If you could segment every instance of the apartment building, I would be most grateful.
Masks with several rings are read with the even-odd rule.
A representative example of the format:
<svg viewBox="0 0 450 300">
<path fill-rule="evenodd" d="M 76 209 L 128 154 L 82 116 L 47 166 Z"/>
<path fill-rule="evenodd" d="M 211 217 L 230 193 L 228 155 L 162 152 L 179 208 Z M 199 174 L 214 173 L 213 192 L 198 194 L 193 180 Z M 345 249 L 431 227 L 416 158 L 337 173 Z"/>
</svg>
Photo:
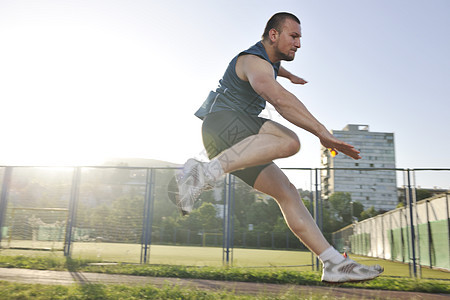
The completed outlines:
<svg viewBox="0 0 450 300">
<path fill-rule="evenodd" d="M 365 209 L 372 207 L 378 210 L 390 210 L 396 207 L 398 202 L 396 176 L 395 167 L 395 158 L 394 133 L 378 132 L 371 132 L 368 125 L 350 124 L 341 130 L 332 130 L 333 135 L 340 139 L 353 145 L 361 152 L 362 159 L 358 160 L 354 160 L 346 156 L 341 154 L 334 156 L 328 150 L 322 147 L 321 160 L 322 168 L 327 168 L 321 171 L 322 197 L 326 199 L 335 192 L 347 192 L 351 193 L 352 201 L 357 201 L 362 203 Z"/>
</svg>

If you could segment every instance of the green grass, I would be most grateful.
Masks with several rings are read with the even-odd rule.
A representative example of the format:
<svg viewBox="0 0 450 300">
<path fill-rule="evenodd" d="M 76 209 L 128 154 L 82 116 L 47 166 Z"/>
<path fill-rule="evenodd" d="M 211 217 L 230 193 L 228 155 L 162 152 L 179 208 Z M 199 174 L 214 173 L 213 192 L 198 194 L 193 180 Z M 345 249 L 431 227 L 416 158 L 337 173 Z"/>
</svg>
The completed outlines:
<svg viewBox="0 0 450 300">
<path fill-rule="evenodd" d="M 150 262 L 153 264 L 168 264 L 198 266 L 222 266 L 222 247 L 201 247 L 179 246 L 152 245 L 150 251 Z M 136 244 L 104 243 L 73 243 L 72 258 L 131 263 L 140 263 L 141 250 L 141 246 Z M 241 249 L 235 248 L 233 253 L 235 266 L 272 266 L 295 265 L 304 265 L 311 264 L 311 252 L 269 250 L 251 249 Z M 1 252 L 4 255 L 23 255 L 28 256 L 31 254 L 41 256 L 53 256 L 62 257 L 62 252 L 53 252 L 22 250 L 10 250 L 6 249 Z"/>
<path fill-rule="evenodd" d="M 277 294 L 270 294 L 266 292 L 261 292 L 257 295 L 240 295 L 236 294 L 232 291 L 207 291 L 183 287 L 168 285 L 158 288 L 149 285 L 145 286 L 105 285 L 96 284 L 86 285 L 60 286 L 29 284 L 10 283 L 0 281 L 0 299 L 17 300 L 25 300 L 30 299 L 37 300 L 60 299 L 69 299 L 73 300 L 84 299 L 94 300 L 117 299 L 125 299 L 130 300 L 139 299 L 148 299 L 207 300 L 233 299 L 242 300 L 252 299 L 267 300 L 273 299 L 296 300 L 308 300 L 337 299 L 333 295 L 333 290 L 325 291 L 319 295 L 315 295 L 308 291 L 302 292 L 295 292 L 288 289 L 284 292 Z M 346 296 L 345 300 L 361 300 L 361 297 L 352 297 Z"/>
<path fill-rule="evenodd" d="M 102 273 L 117 274 L 117 273 L 130 275 L 186 278 L 209 279 L 214 280 L 252 282 L 267 283 L 288 284 L 321 286 L 329 286 L 320 281 L 320 272 L 305 271 L 301 272 L 281 269 L 259 269 L 237 268 L 201 267 L 176 266 L 128 265 L 117 265 L 115 266 L 89 266 L 82 269 L 86 271 Z M 402 291 L 411 291 L 433 293 L 450 293 L 450 287 L 447 282 L 435 280 L 417 280 L 406 278 L 379 277 L 378 279 L 363 283 L 343 284 L 339 286 L 346 287 L 376 289 Z"/>
<path fill-rule="evenodd" d="M 106 265 L 92 265 L 90 260 L 72 259 L 66 259 L 59 257 L 52 258 L 40 256 L 31 257 L 19 256 L 8 256 L 2 255 L 0 258 L 0 267 L 11 267 L 54 270 L 63 270 L 104 273 L 113 274 L 121 274 L 145 276 L 208 279 L 217 280 L 270 283 L 323 286 L 324 284 L 320 280 L 320 273 L 311 271 L 301 271 L 284 268 L 268 268 L 206 267 L 174 265 L 142 265 L 128 264 Z M 342 284 L 341 286 L 348 287 L 389 290 L 404 291 L 410 291 L 434 293 L 450 293 L 450 286 L 447 281 L 437 280 L 416 280 L 408 278 L 395 278 L 384 276 L 377 279 L 365 283 L 353 284 Z"/>
<path fill-rule="evenodd" d="M 153 264 L 167 264 L 197 266 L 222 266 L 222 247 L 216 247 L 175 246 L 156 245 L 152 245 L 150 251 L 150 262 Z M 233 255 L 233 265 L 241 267 L 252 266 L 272 266 L 295 265 L 306 265 L 311 264 L 311 256 L 310 252 L 271 250 L 249 249 L 241 249 L 235 248 Z M 74 243 L 72 258 L 78 258 L 101 259 L 105 261 L 113 261 L 135 263 L 139 263 L 141 250 L 140 245 L 121 244 L 87 243 Z"/>
<path fill-rule="evenodd" d="M 161 288 L 146 286 L 104 285 L 97 284 L 85 285 L 63 286 L 21 284 L 4 282 L 0 281 L 0 299 L 19 300 L 32 299 L 36 300 L 61 299 L 69 299 L 73 300 L 82 299 L 88 299 L 92 300 L 97 299 L 127 299 L 131 300 L 152 299 L 168 299 L 205 300 L 228 299 L 275 299 L 275 296 L 262 294 L 256 297 L 249 295 L 236 295 L 231 292 L 221 292 L 205 291 L 168 285 Z M 318 297 L 301 296 L 292 294 L 288 291 L 282 295 L 276 295 L 286 299 L 322 299 Z"/>
<path fill-rule="evenodd" d="M 304 266 L 311 264 L 311 253 L 300 251 L 289 251 L 254 249 L 245 249 L 235 248 L 233 255 L 233 267 L 274 267 L 283 268 L 287 270 L 302 271 L 312 271 L 312 266 Z M 222 260 L 222 248 L 212 247 L 196 247 L 153 245 L 150 250 L 150 264 L 156 264 L 190 266 L 209 266 L 220 267 L 223 265 Z M 74 243 L 73 247 L 72 258 L 79 260 L 134 263 L 140 263 L 141 250 L 140 245 L 132 244 L 106 243 Z M 403 277 L 410 277 L 409 265 L 391 261 L 372 258 L 362 257 L 351 255 L 352 258 L 359 262 L 366 264 L 381 264 L 385 269 L 384 276 Z M 63 258 L 62 252 L 53 252 L 21 250 L 2 250 L 0 254 L 5 255 L 20 255 L 38 257 Z M 422 277 L 429 279 L 443 279 L 450 280 L 450 272 L 422 268 Z M 282 267 L 294 265 L 305 265 L 302 267 Z"/>
</svg>

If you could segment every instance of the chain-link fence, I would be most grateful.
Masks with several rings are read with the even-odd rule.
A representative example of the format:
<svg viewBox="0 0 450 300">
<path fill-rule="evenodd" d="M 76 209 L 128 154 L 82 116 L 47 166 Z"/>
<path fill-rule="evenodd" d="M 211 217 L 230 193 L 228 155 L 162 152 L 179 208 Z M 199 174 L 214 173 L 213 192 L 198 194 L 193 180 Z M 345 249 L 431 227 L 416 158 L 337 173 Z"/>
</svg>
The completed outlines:
<svg viewBox="0 0 450 300">
<path fill-rule="evenodd" d="M 70 168 L 6 167 L 0 168 L 0 179 L 2 184 L 0 208 L 0 249 L 19 250 L 63 251 L 66 256 L 81 258 L 143 263 L 149 262 L 151 258 L 150 245 L 196 246 L 203 247 L 223 247 L 223 255 L 218 255 L 216 259 L 232 263 L 232 252 L 234 247 L 264 249 L 293 250 L 307 250 L 288 229 L 275 231 L 253 228 L 246 226 L 235 226 L 235 222 L 248 222 L 240 216 L 256 201 L 273 215 L 280 214 L 273 200 L 263 197 L 234 178 L 230 175 L 212 191 L 203 193 L 190 217 L 181 218 L 174 204 L 167 195 L 168 185 L 174 174 L 175 168 L 136 168 L 135 167 L 82 167 Z M 234 213 L 231 208 L 240 211 Z"/>
<path fill-rule="evenodd" d="M 407 263 L 415 263 L 420 266 L 450 270 L 449 200 L 450 196 L 448 193 L 435 196 L 418 202 L 411 207 L 400 208 L 354 224 L 333 233 L 333 242 L 340 251 L 349 251 L 356 254 L 380 258 Z M 410 208 L 413 212 L 411 220 Z"/>
<path fill-rule="evenodd" d="M 436 186 L 431 189 L 422 189 L 419 183 L 426 178 L 426 174 L 438 174 L 450 182 L 450 169 L 407 169 L 403 171 L 403 187 L 399 189 L 399 203 L 401 207 L 363 221 L 354 223 L 333 233 L 332 238 L 334 246 L 341 251 L 349 251 L 356 254 L 406 263 L 410 264 L 410 274 L 414 277 L 421 277 L 421 267 L 426 267 L 446 270 L 450 270 L 450 196 L 449 191 Z"/>
<path fill-rule="evenodd" d="M 249 188 L 233 176 L 229 176 L 212 190 L 203 193 L 194 210 L 187 218 L 179 218 L 177 208 L 167 195 L 168 186 L 176 168 L 118 167 L 81 167 L 67 168 L 23 167 L 0 167 L 1 194 L 0 199 L 0 249 L 56 251 L 61 250 L 67 256 L 115 261 L 148 263 L 151 259 L 151 245 L 218 247 L 223 249 L 215 259 L 232 265 L 234 248 L 245 248 L 291 250 L 306 250 L 305 246 L 289 231 L 282 221 L 282 216 L 275 201 Z M 415 176 L 411 176 L 412 180 L 405 179 L 399 197 L 400 203 L 405 202 L 407 207 L 387 212 L 383 218 L 379 217 L 360 222 L 335 233 L 332 240 L 338 249 L 365 255 L 429 266 L 449 269 L 449 219 L 448 196 L 429 199 L 416 204 Z M 290 168 L 284 170 L 288 173 L 302 174 L 300 186 L 309 186 L 310 190 L 302 195 L 320 227 L 323 223 L 323 206 L 327 199 L 321 199 L 320 169 L 302 169 Z M 277 226 L 268 228 L 262 221 L 269 221 Z M 406 173 L 415 171 L 411 170 L 394 169 Z M 422 174 L 436 170 L 419 170 Z M 438 170 L 448 175 L 450 170 Z"/>
</svg>

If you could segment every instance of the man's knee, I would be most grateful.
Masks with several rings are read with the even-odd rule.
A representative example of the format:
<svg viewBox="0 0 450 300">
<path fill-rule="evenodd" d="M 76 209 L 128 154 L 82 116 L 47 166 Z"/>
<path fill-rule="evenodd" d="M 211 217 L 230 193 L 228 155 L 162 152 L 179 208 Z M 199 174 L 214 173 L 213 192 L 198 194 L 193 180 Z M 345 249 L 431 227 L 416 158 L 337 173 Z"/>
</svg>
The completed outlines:
<svg viewBox="0 0 450 300">
<path fill-rule="evenodd" d="M 282 158 L 291 156 L 297 153 L 300 149 L 301 144 L 299 139 L 295 132 L 277 123 L 272 121 L 267 121 L 261 128 L 259 133 L 266 134 L 270 134 L 275 136 L 279 138 L 280 142 L 278 150 L 278 157 Z"/>
<path fill-rule="evenodd" d="M 283 157 L 288 157 L 294 155 L 300 151 L 301 145 L 299 138 L 295 134 L 293 135 L 288 137 L 283 140 L 283 144 L 281 148 L 283 149 L 281 155 Z"/>
</svg>

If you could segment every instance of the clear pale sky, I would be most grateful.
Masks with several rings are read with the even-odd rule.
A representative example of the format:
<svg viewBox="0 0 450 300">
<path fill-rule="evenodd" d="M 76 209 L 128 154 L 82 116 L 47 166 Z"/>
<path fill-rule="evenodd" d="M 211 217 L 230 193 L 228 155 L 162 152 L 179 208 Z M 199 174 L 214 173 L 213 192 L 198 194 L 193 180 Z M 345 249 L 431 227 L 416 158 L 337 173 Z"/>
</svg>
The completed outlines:
<svg viewBox="0 0 450 300">
<path fill-rule="evenodd" d="M 450 0 L 306 1 L 196 1 L 56 0 L 10 1 L 0 0 L 0 72 L 1 138 L 0 163 L 53 165 L 93 164 L 105 157 L 131 157 L 150 158 L 182 163 L 189 157 L 205 158 L 200 134 L 201 122 L 193 114 L 211 89 L 215 89 L 226 67 L 233 56 L 258 41 L 269 17 L 278 11 L 288 11 L 297 15 L 302 23 L 302 46 L 293 62 L 284 63 L 285 68 L 309 81 L 306 86 L 295 86 L 280 77 L 280 83 L 300 98 L 309 109 L 327 128 L 340 130 L 348 123 L 369 125 L 371 131 L 395 132 L 396 162 L 398 168 L 450 168 L 450 103 Z M 302 150 L 295 157 L 278 161 L 280 167 L 320 167 L 320 145 L 317 138 L 283 120 L 272 108 L 263 114 L 296 131 L 302 142 Z M 441 173 L 432 180 L 423 179 L 422 185 L 450 188 L 450 175 Z"/>
</svg>

